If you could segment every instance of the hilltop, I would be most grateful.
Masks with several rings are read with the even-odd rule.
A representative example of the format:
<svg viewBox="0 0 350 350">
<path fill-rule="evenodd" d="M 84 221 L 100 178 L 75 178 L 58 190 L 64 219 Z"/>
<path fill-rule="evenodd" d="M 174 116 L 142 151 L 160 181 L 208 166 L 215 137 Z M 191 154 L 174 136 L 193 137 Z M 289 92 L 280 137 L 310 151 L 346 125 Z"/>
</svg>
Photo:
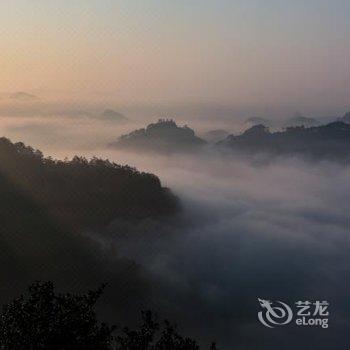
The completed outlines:
<svg viewBox="0 0 350 350">
<path fill-rule="evenodd" d="M 261 153 L 265 153 L 277 155 L 288 154 L 315 158 L 319 159 L 350 160 L 350 125 L 339 121 L 316 127 L 305 128 L 304 126 L 294 127 L 288 127 L 285 131 L 277 132 L 270 132 L 269 128 L 263 125 L 257 125 L 247 130 L 242 134 L 237 136 L 231 135 L 216 145 L 223 147 L 224 146 L 235 151 L 253 154 Z"/>
<path fill-rule="evenodd" d="M 145 128 L 136 130 L 126 135 L 122 135 L 117 141 L 110 144 L 111 147 L 132 149 L 140 151 L 176 152 L 194 151 L 207 143 L 204 140 L 196 136 L 194 131 L 186 125 L 182 127 L 178 126 L 173 119 L 159 119 L 158 122 L 150 124 Z"/>
<path fill-rule="evenodd" d="M 18 92 L 17 92 L 10 94 L 9 98 L 15 100 L 28 101 L 33 100 L 37 100 L 38 98 L 38 97 L 32 94 L 27 93 L 27 92 L 20 91 Z"/>
<path fill-rule="evenodd" d="M 350 124 L 350 112 L 348 112 L 339 120 L 345 123 Z"/>
<path fill-rule="evenodd" d="M 128 121 L 128 118 L 124 115 L 121 113 L 111 109 L 107 109 L 103 111 L 99 117 L 99 119 L 108 121 L 117 122 L 124 122 Z"/>
</svg>

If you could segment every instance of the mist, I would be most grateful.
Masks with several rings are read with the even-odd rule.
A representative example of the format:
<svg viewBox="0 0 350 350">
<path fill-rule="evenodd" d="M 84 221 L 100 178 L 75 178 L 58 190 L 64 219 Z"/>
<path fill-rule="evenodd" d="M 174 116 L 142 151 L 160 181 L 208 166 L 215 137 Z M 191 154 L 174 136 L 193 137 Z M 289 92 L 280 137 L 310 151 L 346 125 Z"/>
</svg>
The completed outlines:
<svg viewBox="0 0 350 350">
<path fill-rule="evenodd" d="M 220 139 L 204 142 L 190 154 L 187 147 L 178 147 L 180 138 L 173 138 L 169 153 L 161 153 L 156 141 L 151 154 L 140 140 L 138 152 L 118 146 L 117 138 L 161 119 L 173 119 L 189 134 L 209 141 L 210 135 L 239 135 L 253 123 L 263 124 L 274 133 L 290 126 L 321 125 L 337 121 L 349 122 L 350 114 L 341 119 L 349 111 L 350 89 L 349 1 L 340 0 L 286 1 L 267 0 L 179 1 L 4 1 L 0 3 L 1 34 L 0 135 L 42 151 L 45 157 L 70 160 L 76 155 L 88 158 L 98 157 L 154 174 L 160 189 L 180 200 L 181 210 L 172 216 L 135 220 L 117 218 L 106 227 L 77 229 L 46 213 L 38 203 L 6 175 L 6 165 L 0 164 L 0 183 L 5 193 L 0 211 L 1 275 L 0 304 L 8 303 L 35 280 L 52 280 L 58 290 L 81 292 L 108 283 L 97 313 L 101 320 L 113 323 L 136 325 L 141 309 L 150 309 L 178 324 L 182 333 L 195 338 L 207 348 L 211 341 L 216 341 L 219 349 L 321 349 L 346 348 L 350 323 L 350 236 L 350 188 L 349 136 L 343 137 L 341 122 L 308 144 L 298 132 L 284 143 L 272 143 L 267 156 L 258 154 L 262 143 L 253 143 L 244 155 L 239 142 L 221 142 L 227 153 L 214 146 Z M 293 304 L 298 301 L 329 301 L 329 328 L 287 325 L 269 329 L 258 322 L 259 298 Z M 7 153 L 8 149 L 44 160 L 39 152 L 3 140 L 5 153 L 10 161 L 17 153 Z M 61 202 L 52 204 L 56 209 L 80 210 L 80 204 Z M 86 186 L 100 192 L 101 181 L 90 176 Z M 60 182 L 50 177 L 47 183 L 59 192 Z"/>
<path fill-rule="evenodd" d="M 234 345 L 244 349 L 274 347 L 277 340 L 281 347 L 291 349 L 315 346 L 326 349 L 335 341 L 341 341 L 348 326 L 349 303 L 347 299 L 349 268 L 348 250 L 350 243 L 348 232 L 349 225 L 348 210 L 350 195 L 347 184 L 350 173 L 350 168 L 327 163 L 311 164 L 295 159 L 280 160 L 261 167 L 239 159 L 223 160 L 214 155 L 198 158 L 179 157 L 172 159 L 150 157 L 146 159 L 131 155 L 128 160 L 142 169 L 153 169 L 161 178 L 165 184 L 170 186 L 182 200 L 184 216 L 175 223 L 168 222 L 163 225 L 148 225 L 134 229 L 120 229 L 118 221 L 108 231 L 105 238 L 116 245 L 120 254 L 138 262 L 154 275 L 154 294 L 152 300 L 159 310 L 167 310 L 168 316 L 185 322 L 184 327 L 208 342 L 212 339 L 220 339 L 219 344 L 225 349 L 231 349 Z M 299 300 L 329 300 L 331 304 L 331 328 L 327 330 L 289 328 L 279 329 L 274 333 L 263 329 L 257 321 L 258 297 L 275 300 L 284 300 L 291 304 Z M 108 154 L 111 159 L 121 159 L 117 154 Z"/>
<path fill-rule="evenodd" d="M 97 120 L 88 116 L 72 117 L 3 117 L 2 129 L 4 134 L 43 150 L 45 155 L 59 158 L 72 157 L 77 154 L 89 158 L 95 156 L 136 167 L 141 171 L 151 172 L 160 177 L 163 185 L 168 187 L 181 199 L 182 211 L 177 216 L 159 221 L 146 220 L 137 224 L 116 220 L 103 230 L 84 232 L 104 251 L 101 265 L 117 254 L 118 258 L 137 263 L 139 277 L 126 278 L 125 284 L 145 283 L 141 305 L 179 323 L 186 334 L 197 337 L 205 346 L 212 340 L 217 341 L 220 349 L 269 349 L 277 346 L 286 349 L 316 347 L 328 350 L 333 343 L 344 345 L 349 324 L 350 304 L 347 299 L 349 289 L 350 261 L 348 253 L 350 246 L 348 208 L 350 204 L 350 192 L 349 188 L 350 166 L 325 161 L 309 162 L 293 157 L 279 157 L 268 162 L 236 156 L 226 157 L 213 150 L 194 155 L 174 155 L 170 156 L 113 150 L 106 148 L 108 142 L 142 124 L 143 120 L 134 120 L 122 126 Z M 258 298 L 284 301 L 291 305 L 300 300 L 328 300 L 330 304 L 330 325 L 328 329 L 292 326 L 271 330 L 258 323 L 257 314 L 259 310 Z M 113 319 L 118 314 L 132 323 L 137 317 L 136 311 L 112 299 L 118 297 L 118 277 L 113 280 L 101 307 L 102 318 Z M 113 275 L 113 264 L 108 266 L 108 276 Z M 101 252 L 88 250 L 93 255 Z"/>
<path fill-rule="evenodd" d="M 92 150 L 97 148 L 104 149 L 107 143 L 115 141 L 118 137 L 156 121 L 160 118 L 173 118 L 181 125 L 187 124 L 196 131 L 197 135 L 202 136 L 208 131 L 223 129 L 230 133 L 239 134 L 250 126 L 245 122 L 252 117 L 266 118 L 278 124 L 298 114 L 315 118 L 321 123 L 326 123 L 342 117 L 349 110 L 348 106 L 333 107 L 315 106 L 259 104 L 221 104 L 208 102 L 204 103 L 127 103 L 118 103 L 112 98 L 86 100 L 80 96 L 66 97 L 48 97 L 44 94 L 33 100 L 14 100 L 0 95 L 0 130 L 1 134 L 13 140 L 26 142 L 44 150 L 48 150 L 50 156 L 64 148 L 66 152 L 76 149 L 79 153 L 79 149 Z M 111 109 L 124 115 L 128 118 L 127 122 L 107 121 L 100 116 L 107 109 Z"/>
</svg>

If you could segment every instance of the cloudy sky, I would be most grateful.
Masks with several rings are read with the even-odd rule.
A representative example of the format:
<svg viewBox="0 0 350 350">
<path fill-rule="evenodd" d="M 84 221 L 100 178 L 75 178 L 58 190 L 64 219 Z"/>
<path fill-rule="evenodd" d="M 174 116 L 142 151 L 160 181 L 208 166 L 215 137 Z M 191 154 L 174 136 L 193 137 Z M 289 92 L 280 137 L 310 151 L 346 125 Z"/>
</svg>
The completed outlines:
<svg viewBox="0 0 350 350">
<path fill-rule="evenodd" d="M 0 92 L 15 91 L 28 91 L 34 93 L 78 96 L 91 99 L 109 98 L 122 103 L 147 102 L 200 102 L 240 104 L 281 104 L 343 107 L 348 103 L 350 95 L 350 27 L 348 23 L 350 11 L 350 2 L 346 0 L 219 0 L 150 0 L 146 1 L 128 0 L 6 0 L 0 2 L 0 19 L 2 26 L 0 34 Z"/>
</svg>

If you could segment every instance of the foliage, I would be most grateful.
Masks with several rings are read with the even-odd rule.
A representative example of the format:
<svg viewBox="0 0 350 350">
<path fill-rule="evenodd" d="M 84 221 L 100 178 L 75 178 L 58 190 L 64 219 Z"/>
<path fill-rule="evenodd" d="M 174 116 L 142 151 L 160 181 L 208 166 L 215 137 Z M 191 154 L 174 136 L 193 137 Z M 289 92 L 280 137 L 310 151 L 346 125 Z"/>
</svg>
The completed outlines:
<svg viewBox="0 0 350 350">
<path fill-rule="evenodd" d="M 160 181 L 155 175 L 141 172 L 131 167 L 119 165 L 110 161 L 97 158 L 88 159 L 81 157 L 75 157 L 69 161 L 54 160 L 50 158 L 45 158 L 41 152 L 21 143 L 11 143 L 7 138 L 0 138 L 0 174 L 11 184 L 20 190 L 53 216 L 70 223 L 88 226 L 105 224 L 118 217 L 135 219 L 168 214 L 175 212 L 178 208 L 178 202 L 168 189 L 162 187 Z M 0 205 L 5 203 L 1 203 L 2 193 L 0 193 Z"/>
<path fill-rule="evenodd" d="M 163 153 L 184 152 L 198 150 L 207 143 L 204 140 L 196 136 L 194 131 L 186 125 L 182 127 L 177 125 L 173 119 L 159 119 L 158 122 L 150 124 L 145 128 L 135 130 L 128 134 L 122 136 L 115 142 L 111 143 L 111 147 L 131 149 L 144 152 L 150 151 L 154 151 Z"/>
<path fill-rule="evenodd" d="M 97 322 L 94 306 L 103 289 L 102 287 L 96 291 L 91 291 L 84 295 L 64 294 L 55 294 L 52 282 L 41 283 L 37 282 L 29 287 L 29 295 L 26 297 L 22 296 L 4 307 L 0 320 L 0 343 L 1 349 L 83 349 L 110 349 L 112 342 L 112 333 L 114 328 Z"/>
<path fill-rule="evenodd" d="M 329 159 L 339 161 L 350 161 L 348 149 L 350 145 L 350 125 L 339 121 L 324 125 L 313 127 L 309 127 L 299 126 L 286 128 L 286 130 L 278 132 L 271 132 L 268 128 L 263 125 L 256 125 L 246 131 L 241 135 L 235 136 L 231 135 L 224 140 L 218 143 L 219 146 L 227 146 L 232 150 L 246 154 L 255 154 L 264 153 L 272 155 L 295 155 L 305 157 L 309 159 Z"/>
<path fill-rule="evenodd" d="M 155 319 L 150 311 L 142 312 L 142 324 L 138 330 L 131 330 L 128 328 L 124 328 L 123 335 L 117 337 L 117 350 L 192 350 L 200 350 L 197 342 L 187 337 L 183 337 L 177 332 L 176 327 L 172 325 L 169 321 L 165 320 L 163 325 L 160 325 Z"/>
<path fill-rule="evenodd" d="M 53 283 L 49 282 L 36 282 L 29 287 L 29 292 L 27 296 L 22 296 L 4 307 L 0 319 L 0 348 L 4 350 L 17 349 L 30 349 L 35 350 L 44 349 L 57 350 L 76 349 L 87 350 L 91 349 L 112 350 L 199 350 L 199 346 L 196 341 L 179 334 L 175 326 L 165 320 L 162 326 L 156 321 L 151 311 L 142 311 L 142 323 L 138 329 L 134 330 L 125 327 L 120 335 L 112 336 L 117 327 L 98 322 L 94 307 L 103 290 L 104 286 L 95 291 L 90 291 L 85 294 L 55 294 Z M 210 349 L 217 350 L 216 346 L 213 342 Z"/>
</svg>

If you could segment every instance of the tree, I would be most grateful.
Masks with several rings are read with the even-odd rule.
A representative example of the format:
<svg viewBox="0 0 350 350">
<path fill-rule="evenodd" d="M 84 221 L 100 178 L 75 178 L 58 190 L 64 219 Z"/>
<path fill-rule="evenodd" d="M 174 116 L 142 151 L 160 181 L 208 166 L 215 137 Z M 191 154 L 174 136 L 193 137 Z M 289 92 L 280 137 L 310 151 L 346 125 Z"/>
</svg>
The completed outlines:
<svg viewBox="0 0 350 350">
<path fill-rule="evenodd" d="M 5 138 L 0 138 L 0 161 L 1 167 L 0 180 L 0 206 L 8 206 L 6 200 L 7 192 L 12 190 L 11 186 L 20 191 L 37 203 L 51 216 L 62 222 L 78 228 L 106 226 L 116 218 L 122 218 L 135 220 L 174 214 L 180 209 L 178 200 L 169 189 L 162 186 L 158 177 L 152 174 L 141 172 L 127 165 L 120 165 L 110 161 L 97 158 L 88 159 L 76 156 L 71 160 L 61 161 L 43 157 L 42 153 L 22 143 L 13 143 Z M 3 178 L 9 181 L 6 187 L 1 183 Z M 17 203 L 13 202 L 13 211 L 16 212 Z"/>
<path fill-rule="evenodd" d="M 112 334 L 115 328 L 107 325 L 98 323 L 94 309 L 95 304 L 103 290 L 104 286 L 95 291 L 90 291 L 85 294 L 55 294 L 53 282 L 36 282 L 30 286 L 28 296 L 22 296 L 4 307 L 0 319 L 0 349 L 61 349 L 85 349 L 110 349 L 113 339 Z"/>
<path fill-rule="evenodd" d="M 125 327 L 117 337 L 113 335 L 117 327 L 98 322 L 94 308 L 97 301 L 104 289 L 105 284 L 95 291 L 90 291 L 84 294 L 55 294 L 53 282 L 36 282 L 29 287 L 27 296 L 22 295 L 4 307 L 0 316 L 0 350 L 38 350 L 42 349 L 59 350 L 186 350 L 200 350 L 199 346 L 196 341 L 180 335 L 176 327 L 166 320 L 161 326 L 150 311 L 142 311 L 142 323 L 138 329 L 134 330 Z M 212 350 L 218 350 L 213 342 L 210 348 Z"/>
<path fill-rule="evenodd" d="M 124 328 L 122 335 L 116 337 L 116 350 L 199 350 L 200 348 L 196 341 L 187 337 L 184 337 L 177 332 L 177 327 L 173 325 L 167 320 L 164 321 L 162 325 L 158 323 L 151 311 L 142 311 L 142 324 L 137 330 L 131 330 L 127 327 Z M 213 350 L 217 350 L 215 343 L 212 343 L 210 349 Z"/>
</svg>

